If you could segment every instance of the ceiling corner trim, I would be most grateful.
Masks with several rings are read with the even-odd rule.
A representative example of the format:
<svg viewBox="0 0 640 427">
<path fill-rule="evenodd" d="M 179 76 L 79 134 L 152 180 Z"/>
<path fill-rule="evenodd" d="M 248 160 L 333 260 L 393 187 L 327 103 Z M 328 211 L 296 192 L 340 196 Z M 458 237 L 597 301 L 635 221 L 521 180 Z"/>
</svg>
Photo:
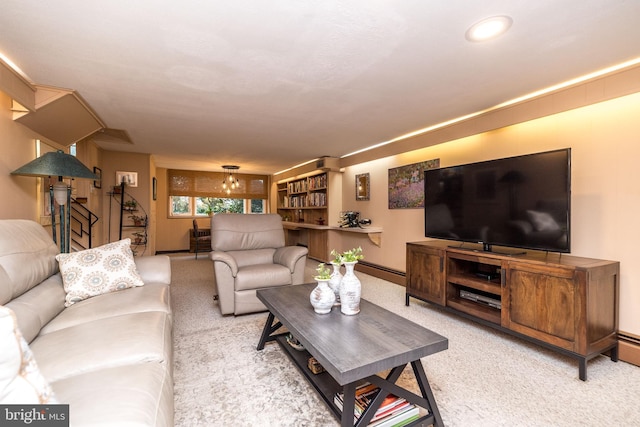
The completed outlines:
<svg viewBox="0 0 640 427">
<path fill-rule="evenodd" d="M 30 111 L 32 112 L 36 110 L 36 105 L 35 96 L 36 88 L 23 77 L 14 70 L 0 58 L 0 90 L 6 93 L 13 99 Z"/>
</svg>

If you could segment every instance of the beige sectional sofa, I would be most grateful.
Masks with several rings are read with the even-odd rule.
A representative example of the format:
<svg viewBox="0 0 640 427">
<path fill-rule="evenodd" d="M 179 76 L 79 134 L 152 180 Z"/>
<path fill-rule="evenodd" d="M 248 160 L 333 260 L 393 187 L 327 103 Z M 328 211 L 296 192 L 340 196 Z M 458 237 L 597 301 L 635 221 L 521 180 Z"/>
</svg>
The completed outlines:
<svg viewBox="0 0 640 427">
<path fill-rule="evenodd" d="M 173 352 L 170 294 L 171 266 L 167 256 L 154 256 L 131 259 L 144 285 L 89 296 L 85 295 L 76 302 L 69 303 L 56 257 L 58 249 L 44 229 L 32 220 L 0 220 L 0 305 L 13 311 L 19 331 L 25 339 L 41 373 L 53 392 L 54 402 L 69 404 L 70 426 L 106 425 L 113 426 L 173 426 L 173 383 L 172 378 Z M 11 381 L 6 381 L 8 365 L 0 356 L 0 388 L 0 399 L 7 403 L 21 403 L 11 399 Z M 1 337 L 0 348 L 11 341 Z"/>
</svg>

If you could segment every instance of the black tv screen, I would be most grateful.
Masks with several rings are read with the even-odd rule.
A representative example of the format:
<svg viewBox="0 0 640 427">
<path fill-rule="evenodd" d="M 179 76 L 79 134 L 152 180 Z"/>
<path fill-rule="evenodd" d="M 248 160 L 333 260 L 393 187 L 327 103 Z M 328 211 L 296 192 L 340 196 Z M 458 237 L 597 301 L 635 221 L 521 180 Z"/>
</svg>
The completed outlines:
<svg viewBox="0 0 640 427">
<path fill-rule="evenodd" d="M 425 202 L 425 236 L 456 241 L 481 243 L 484 250 L 491 250 L 492 245 L 558 252 L 570 252 L 570 179 L 571 173 L 570 148 L 546 152 L 429 170 L 424 172 Z"/>
</svg>

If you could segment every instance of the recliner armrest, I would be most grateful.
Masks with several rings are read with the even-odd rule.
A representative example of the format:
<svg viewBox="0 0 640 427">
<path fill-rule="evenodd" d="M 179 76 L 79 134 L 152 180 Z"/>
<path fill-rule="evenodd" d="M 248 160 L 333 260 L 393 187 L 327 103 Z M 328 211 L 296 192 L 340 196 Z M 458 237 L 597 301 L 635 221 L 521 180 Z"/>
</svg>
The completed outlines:
<svg viewBox="0 0 640 427">
<path fill-rule="evenodd" d="M 288 268 L 293 274 L 296 262 L 302 257 L 306 256 L 308 253 L 308 248 L 300 246 L 287 246 L 276 249 L 273 259 L 275 263 L 282 265 Z"/>
<path fill-rule="evenodd" d="M 230 255 L 225 252 L 218 251 L 214 251 L 210 253 L 210 257 L 214 263 L 217 262 L 222 262 L 228 265 L 232 273 L 233 277 L 236 277 L 238 270 L 238 266 L 236 260 Z"/>
</svg>

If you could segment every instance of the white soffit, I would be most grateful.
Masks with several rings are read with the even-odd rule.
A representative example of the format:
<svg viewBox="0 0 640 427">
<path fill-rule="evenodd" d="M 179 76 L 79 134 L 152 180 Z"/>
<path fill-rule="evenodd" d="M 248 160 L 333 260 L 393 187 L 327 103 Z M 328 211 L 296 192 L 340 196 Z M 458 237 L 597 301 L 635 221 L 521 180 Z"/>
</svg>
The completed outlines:
<svg viewBox="0 0 640 427">
<path fill-rule="evenodd" d="M 81 140 L 101 129 L 105 126 L 76 92 L 48 87 L 36 87 L 36 111 L 28 113 L 14 119 L 18 122 L 47 138 L 63 146 L 68 146 Z"/>
</svg>

